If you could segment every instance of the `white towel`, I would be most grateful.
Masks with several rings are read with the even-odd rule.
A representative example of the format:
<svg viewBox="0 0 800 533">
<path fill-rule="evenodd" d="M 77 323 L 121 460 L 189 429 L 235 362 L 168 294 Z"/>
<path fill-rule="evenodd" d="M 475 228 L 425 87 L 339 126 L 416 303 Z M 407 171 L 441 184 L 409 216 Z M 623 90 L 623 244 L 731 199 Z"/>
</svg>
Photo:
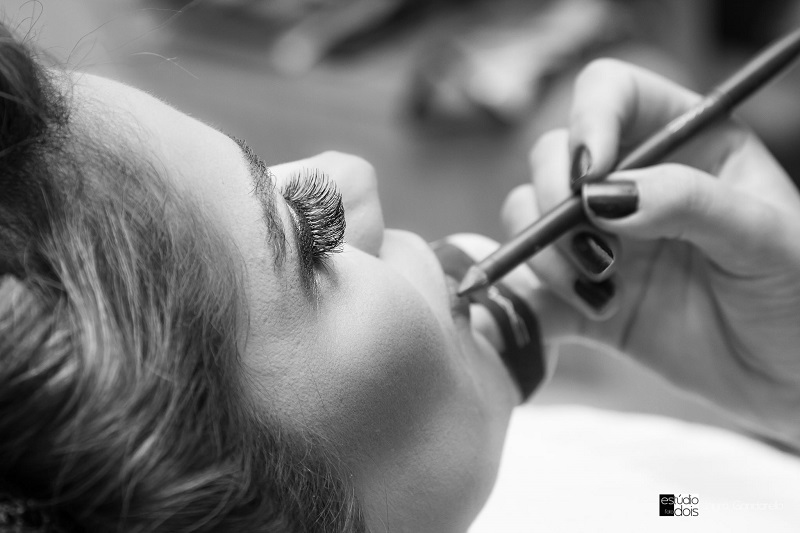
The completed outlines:
<svg viewBox="0 0 800 533">
<path fill-rule="evenodd" d="M 516 410 L 513 416 L 496 486 L 487 503 L 468 533 L 595 532 L 681 532 L 762 532 L 779 533 L 800 531 L 800 457 L 784 453 L 754 440 L 725 430 L 657 416 L 621 413 L 576 406 L 549 406 L 527 405 Z M 676 505 L 677 513 L 689 516 L 659 516 L 661 494 L 673 496 L 686 504 Z"/>
</svg>

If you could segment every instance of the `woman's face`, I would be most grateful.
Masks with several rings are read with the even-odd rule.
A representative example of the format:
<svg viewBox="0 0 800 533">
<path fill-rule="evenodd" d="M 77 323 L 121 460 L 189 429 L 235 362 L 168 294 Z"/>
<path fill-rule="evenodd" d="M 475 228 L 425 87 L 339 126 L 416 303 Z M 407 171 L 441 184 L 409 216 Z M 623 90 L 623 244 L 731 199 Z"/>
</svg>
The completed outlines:
<svg viewBox="0 0 800 533">
<path fill-rule="evenodd" d="M 510 411 L 521 399 L 490 341 L 471 327 L 468 317 L 451 304 L 447 283 L 428 244 L 415 234 L 384 229 L 373 167 L 360 158 L 332 152 L 271 167 L 271 173 L 262 172 L 233 139 L 135 89 L 97 77 L 83 76 L 76 79 L 73 121 L 90 119 L 94 133 L 148 158 L 184 192 L 193 197 L 227 236 L 244 261 L 250 321 L 243 343 L 246 371 L 259 402 L 291 424 L 318 432 L 336 448 L 352 470 L 356 488 L 372 531 L 463 531 L 480 508 L 492 486 Z M 295 226 L 298 216 L 280 193 L 291 180 L 307 180 L 315 173 L 326 173 L 342 193 L 347 224 L 343 249 L 305 274 Z"/>
</svg>

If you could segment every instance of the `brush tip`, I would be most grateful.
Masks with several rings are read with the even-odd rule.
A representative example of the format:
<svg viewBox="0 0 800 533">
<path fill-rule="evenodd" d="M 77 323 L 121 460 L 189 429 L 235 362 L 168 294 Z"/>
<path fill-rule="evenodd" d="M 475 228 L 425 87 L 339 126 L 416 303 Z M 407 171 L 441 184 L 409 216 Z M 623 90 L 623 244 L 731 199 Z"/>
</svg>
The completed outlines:
<svg viewBox="0 0 800 533">
<path fill-rule="evenodd" d="M 464 296 L 488 285 L 489 284 L 489 280 L 485 272 L 473 265 L 467 272 L 460 284 L 457 291 L 458 296 Z"/>
</svg>

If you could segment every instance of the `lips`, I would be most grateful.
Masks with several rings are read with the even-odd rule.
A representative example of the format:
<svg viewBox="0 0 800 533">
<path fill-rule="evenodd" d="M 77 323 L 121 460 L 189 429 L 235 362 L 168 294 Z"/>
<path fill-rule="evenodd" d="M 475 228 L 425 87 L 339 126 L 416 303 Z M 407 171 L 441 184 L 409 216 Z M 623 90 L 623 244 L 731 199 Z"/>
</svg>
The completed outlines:
<svg viewBox="0 0 800 533">
<path fill-rule="evenodd" d="M 466 296 L 458 296 L 458 288 L 460 281 L 445 273 L 444 274 L 448 292 L 451 316 L 455 319 L 464 318 L 469 319 L 469 308 L 470 304 Z"/>
<path fill-rule="evenodd" d="M 467 271 L 474 263 L 462 250 L 450 242 L 446 239 L 432 242 L 430 246 L 434 253 L 443 272 L 447 282 L 451 312 L 455 318 L 458 316 L 469 316 L 469 300 L 464 296 L 459 296 L 457 293 L 458 285 Z"/>
<path fill-rule="evenodd" d="M 490 321 L 502 336 L 495 347 L 509 372 L 513 376 L 522 395 L 527 399 L 538 387 L 545 377 L 545 366 L 538 319 L 536 315 L 520 297 L 503 281 L 497 282 L 487 290 L 473 294 L 470 298 L 460 297 L 453 293 L 457 290 L 456 282 L 461 279 L 475 262 L 463 249 L 448 241 L 439 241 L 431 245 L 447 278 L 452 312 L 458 312 L 466 306 L 473 304 L 486 311 L 491 317 Z"/>
</svg>

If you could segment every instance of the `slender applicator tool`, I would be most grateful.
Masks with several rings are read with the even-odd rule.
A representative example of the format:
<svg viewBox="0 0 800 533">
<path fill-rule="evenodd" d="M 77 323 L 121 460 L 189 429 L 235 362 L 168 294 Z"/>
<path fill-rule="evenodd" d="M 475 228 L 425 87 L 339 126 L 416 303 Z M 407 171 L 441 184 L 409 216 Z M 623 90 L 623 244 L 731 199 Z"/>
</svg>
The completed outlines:
<svg viewBox="0 0 800 533">
<path fill-rule="evenodd" d="M 615 167 L 615 171 L 646 167 L 657 163 L 681 145 L 721 118 L 727 117 L 732 110 L 778 75 L 800 55 L 800 28 L 768 47 L 735 73 L 705 96 L 698 105 L 676 118 L 641 144 Z M 569 197 L 468 271 L 459 286 L 458 295 L 464 295 L 492 284 L 572 228 L 587 220 L 579 191 L 574 196 Z"/>
</svg>

